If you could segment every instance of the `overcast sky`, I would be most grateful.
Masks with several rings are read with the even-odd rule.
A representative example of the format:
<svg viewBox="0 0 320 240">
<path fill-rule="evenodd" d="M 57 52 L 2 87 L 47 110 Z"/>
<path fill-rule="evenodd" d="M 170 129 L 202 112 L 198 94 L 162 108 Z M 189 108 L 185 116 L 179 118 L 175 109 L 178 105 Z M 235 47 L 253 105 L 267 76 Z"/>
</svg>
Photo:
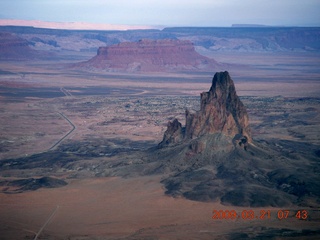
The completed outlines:
<svg viewBox="0 0 320 240">
<path fill-rule="evenodd" d="M 62 22 L 82 22 L 97 23 L 120 24 L 145 25 L 180 26 L 229 26 L 233 24 L 255 24 L 297 26 L 320 26 L 320 0 L 0 0 L 0 19 L 12 19 L 35 20 Z"/>
</svg>

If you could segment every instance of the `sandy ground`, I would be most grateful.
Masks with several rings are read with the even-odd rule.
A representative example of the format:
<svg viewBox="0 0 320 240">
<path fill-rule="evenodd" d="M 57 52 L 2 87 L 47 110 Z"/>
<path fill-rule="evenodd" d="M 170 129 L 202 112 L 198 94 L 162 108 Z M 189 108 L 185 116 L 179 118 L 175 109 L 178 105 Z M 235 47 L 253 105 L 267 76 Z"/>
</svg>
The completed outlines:
<svg viewBox="0 0 320 240">
<path fill-rule="evenodd" d="M 287 219 L 278 220 L 276 216 L 278 209 L 268 208 L 254 208 L 255 215 L 259 216 L 260 210 L 271 210 L 271 219 L 263 219 L 246 220 L 242 219 L 230 220 L 225 219 L 221 220 L 212 219 L 212 210 L 235 210 L 239 213 L 244 210 L 251 210 L 243 208 L 223 206 L 218 203 L 202 203 L 179 198 L 174 198 L 164 195 L 163 187 L 159 182 L 160 176 L 127 179 L 117 178 L 107 178 L 76 180 L 72 180 L 68 186 L 55 189 L 44 189 L 34 192 L 28 192 L 10 195 L 0 194 L 0 230 L 3 234 L 0 239 L 20 239 L 33 236 L 37 233 L 58 205 L 59 207 L 52 219 L 40 235 L 41 239 L 111 239 L 123 237 L 135 237 L 140 238 L 153 237 L 159 239 L 223 239 L 222 236 L 235 232 L 253 232 L 262 227 L 285 228 L 293 229 L 316 228 L 319 222 L 313 222 L 298 220 L 291 216 Z"/>
</svg>

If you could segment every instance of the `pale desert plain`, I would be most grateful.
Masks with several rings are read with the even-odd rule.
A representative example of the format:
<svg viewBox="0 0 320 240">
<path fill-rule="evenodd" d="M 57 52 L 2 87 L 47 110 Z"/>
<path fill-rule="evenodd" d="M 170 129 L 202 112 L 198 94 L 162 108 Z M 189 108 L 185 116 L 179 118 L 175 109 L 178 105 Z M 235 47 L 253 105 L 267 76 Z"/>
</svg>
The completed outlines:
<svg viewBox="0 0 320 240">
<path fill-rule="evenodd" d="M 167 195 L 165 186 L 160 182 L 171 173 L 142 175 L 130 173 L 117 176 L 105 167 L 112 161 L 126 161 L 129 166 L 132 159 L 146 158 L 139 152 L 155 147 L 162 140 L 168 121 L 177 118 L 184 124 L 186 108 L 199 109 L 199 95 L 210 88 L 212 78 L 215 72 L 137 73 L 84 72 L 66 68 L 64 64 L 74 63 L 74 59 L 57 61 L 0 62 L 0 111 L 1 181 L 48 176 L 63 180 L 68 184 L 57 188 L 23 189 L 10 185 L 1 185 L 0 202 L 0 239 L 192 239 L 320 239 L 320 211 L 319 198 L 310 196 L 302 205 L 293 204 L 282 207 L 247 207 L 227 205 L 220 202 L 203 202 Z M 236 90 L 248 111 L 253 140 L 275 142 L 274 148 L 284 147 L 274 139 L 298 143 L 288 149 L 288 156 L 292 156 L 304 146 L 312 146 L 312 159 L 318 159 L 318 163 L 314 165 L 306 161 L 296 164 L 309 164 L 319 170 L 320 122 L 320 53 L 308 52 L 274 53 L 258 53 L 242 52 L 232 53 L 210 52 L 203 49 L 196 50 L 203 55 L 225 64 L 219 71 L 228 71 L 235 83 Z M 255 211 L 254 219 L 213 219 L 214 210 L 235 210 L 240 216 L 243 211 Z M 303 210 L 307 211 L 308 219 L 298 219 L 296 213 Z M 27 159 L 30 159 L 30 166 L 12 167 Z M 260 218 L 262 212 L 270 211 L 270 217 Z M 289 211 L 287 216 L 279 219 L 279 212 Z M 88 54 L 84 53 L 78 57 L 83 60 L 88 59 Z M 43 165 L 39 165 L 37 156 L 43 160 Z M 48 161 L 55 159 L 54 165 Z"/>
</svg>

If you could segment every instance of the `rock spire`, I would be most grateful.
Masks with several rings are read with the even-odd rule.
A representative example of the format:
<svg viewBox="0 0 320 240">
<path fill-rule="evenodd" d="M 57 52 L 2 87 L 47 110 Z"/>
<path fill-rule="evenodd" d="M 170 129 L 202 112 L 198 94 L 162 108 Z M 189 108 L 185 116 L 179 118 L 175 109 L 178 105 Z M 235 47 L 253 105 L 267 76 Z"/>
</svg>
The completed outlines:
<svg viewBox="0 0 320 240">
<path fill-rule="evenodd" d="M 194 139 L 208 134 L 221 133 L 236 140 L 240 141 L 239 144 L 246 144 L 251 141 L 251 133 L 249 127 L 248 115 L 246 109 L 236 93 L 234 83 L 227 71 L 223 72 L 218 72 L 213 76 L 212 85 L 209 91 L 201 93 L 201 107 L 199 111 L 193 112 L 186 110 L 186 122 L 185 127 L 181 127 L 181 123 L 176 119 L 172 122 L 168 122 L 168 128 L 165 133 L 163 140 L 159 145 L 161 147 L 183 141 L 187 141 L 190 139 Z"/>
</svg>

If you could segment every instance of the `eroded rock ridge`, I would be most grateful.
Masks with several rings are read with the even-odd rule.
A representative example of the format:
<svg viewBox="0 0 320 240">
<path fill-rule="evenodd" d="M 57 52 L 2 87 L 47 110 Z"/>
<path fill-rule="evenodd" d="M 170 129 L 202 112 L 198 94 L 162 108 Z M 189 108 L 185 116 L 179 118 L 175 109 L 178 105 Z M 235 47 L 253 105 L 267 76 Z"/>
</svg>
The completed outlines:
<svg viewBox="0 0 320 240">
<path fill-rule="evenodd" d="M 0 31 L 0 60 L 23 60 L 32 59 L 39 56 L 39 55 L 36 51 L 31 48 L 30 47 L 28 41 L 19 37 L 14 34 L 8 33 L 1 33 Z"/>
</svg>

